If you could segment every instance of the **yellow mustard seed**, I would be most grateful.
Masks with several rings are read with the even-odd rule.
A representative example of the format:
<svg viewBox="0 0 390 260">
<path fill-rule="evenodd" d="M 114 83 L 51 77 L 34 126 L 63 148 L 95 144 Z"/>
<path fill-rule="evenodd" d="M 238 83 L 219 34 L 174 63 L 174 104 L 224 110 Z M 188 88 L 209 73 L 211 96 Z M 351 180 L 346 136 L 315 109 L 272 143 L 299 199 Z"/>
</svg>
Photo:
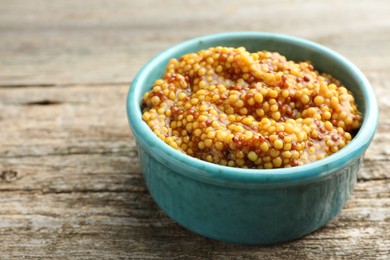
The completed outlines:
<svg viewBox="0 0 390 260">
<path fill-rule="evenodd" d="M 274 148 L 279 150 L 283 148 L 283 141 L 282 141 L 278 139 L 279 140 L 274 141 Z"/>
<path fill-rule="evenodd" d="M 248 154 L 249 161 L 250 159 L 253 163 L 254 162 L 258 159 L 258 155 L 253 151 L 250 151 Z"/>
</svg>

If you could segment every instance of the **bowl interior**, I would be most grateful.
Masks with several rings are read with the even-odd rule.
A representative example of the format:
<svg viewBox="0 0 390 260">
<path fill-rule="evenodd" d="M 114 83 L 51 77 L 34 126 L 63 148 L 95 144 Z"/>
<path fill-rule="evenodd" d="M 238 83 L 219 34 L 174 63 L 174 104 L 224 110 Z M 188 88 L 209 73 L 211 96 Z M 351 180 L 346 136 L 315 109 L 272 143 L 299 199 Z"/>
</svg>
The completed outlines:
<svg viewBox="0 0 390 260">
<path fill-rule="evenodd" d="M 162 162 L 167 163 L 173 158 L 177 159 L 183 168 L 189 165 L 197 167 L 199 176 L 204 175 L 221 176 L 246 182 L 255 180 L 280 181 L 286 181 L 294 179 L 304 179 L 326 174 L 326 169 L 341 167 L 364 152 L 373 138 L 377 125 L 378 109 L 375 97 L 368 81 L 358 68 L 342 56 L 327 48 L 309 41 L 284 35 L 265 33 L 245 32 L 226 33 L 196 38 L 174 46 L 161 53 L 144 66 L 133 81 L 129 93 L 127 104 L 127 108 L 130 124 L 136 137 L 147 146 L 152 146 L 165 152 L 160 153 Z M 322 160 L 301 166 L 274 170 L 248 170 L 216 165 L 186 156 L 165 144 L 149 130 L 148 126 L 142 121 L 140 103 L 145 92 L 149 91 L 154 82 L 164 74 L 167 63 L 172 58 L 178 58 L 184 54 L 194 52 L 214 46 L 237 47 L 244 46 L 248 51 L 253 52 L 263 50 L 276 51 L 287 57 L 287 59 L 295 61 L 311 61 L 316 70 L 330 74 L 338 79 L 353 93 L 356 102 L 363 116 L 363 124 L 354 139 L 345 147 L 338 152 Z M 207 173 L 198 170 L 207 168 Z M 274 176 L 269 176 L 269 174 L 275 175 L 276 172 L 281 174 Z M 238 177 L 234 175 L 242 174 Z"/>
</svg>

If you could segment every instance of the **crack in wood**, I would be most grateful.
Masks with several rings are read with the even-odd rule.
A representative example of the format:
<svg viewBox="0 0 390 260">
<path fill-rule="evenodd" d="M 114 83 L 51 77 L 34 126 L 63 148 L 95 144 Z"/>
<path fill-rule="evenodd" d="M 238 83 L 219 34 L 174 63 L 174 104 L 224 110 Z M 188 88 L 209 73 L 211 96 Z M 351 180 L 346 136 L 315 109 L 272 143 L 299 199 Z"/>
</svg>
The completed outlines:
<svg viewBox="0 0 390 260">
<path fill-rule="evenodd" d="M 114 151 L 94 152 L 84 151 L 78 152 L 58 153 L 38 154 L 19 155 L 13 156 L 0 156 L 0 159 L 11 159 L 30 158 L 41 158 L 47 156 L 47 157 L 60 156 L 85 155 L 103 155 L 114 154 L 120 156 L 125 156 L 136 157 L 137 155 L 137 151 L 135 150 L 128 150 L 123 151 Z"/>
<path fill-rule="evenodd" d="M 4 188 L 6 189 L 0 189 L 0 193 L 10 192 L 15 193 L 13 192 L 28 193 L 37 193 L 43 195 L 67 194 L 86 194 L 105 193 L 111 193 L 115 194 L 124 193 L 143 193 L 147 194 L 148 192 L 146 188 L 142 189 L 80 189 L 68 190 L 40 189 L 10 189 Z"/>
<path fill-rule="evenodd" d="M 127 85 L 127 86 L 131 85 L 131 81 L 127 82 L 96 82 L 76 83 L 66 83 L 58 84 L 52 83 L 32 84 L 0 84 L 0 89 L 3 88 L 7 89 L 10 88 L 10 89 L 17 88 L 27 88 L 40 87 L 44 88 L 55 87 L 68 87 L 89 86 L 97 87 L 102 86 L 110 86 Z"/>
<path fill-rule="evenodd" d="M 44 99 L 43 100 L 35 101 L 24 103 L 22 105 L 32 106 L 39 105 L 43 106 L 52 105 L 56 105 L 63 104 L 63 102 L 54 100 Z"/>
</svg>

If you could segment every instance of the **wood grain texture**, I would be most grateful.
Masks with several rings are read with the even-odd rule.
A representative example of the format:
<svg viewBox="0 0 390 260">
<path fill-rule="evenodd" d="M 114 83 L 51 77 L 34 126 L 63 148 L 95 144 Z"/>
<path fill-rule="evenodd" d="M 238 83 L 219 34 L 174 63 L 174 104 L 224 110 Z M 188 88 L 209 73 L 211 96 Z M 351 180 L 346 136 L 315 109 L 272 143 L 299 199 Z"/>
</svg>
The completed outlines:
<svg viewBox="0 0 390 260">
<path fill-rule="evenodd" d="M 193 259 L 388 259 L 390 254 L 390 79 L 390 6 L 387 0 L 365 1 L 266 1 L 244 0 L 239 2 L 227 1 L 124 1 L 62 1 L 58 0 L 12 1 L 0 0 L 0 259 Z M 370 80 L 377 95 L 380 107 L 380 121 L 377 134 L 367 153 L 354 193 L 338 217 L 319 230 L 299 240 L 272 246 L 252 246 L 234 245 L 203 238 L 182 228 L 160 211 L 146 190 L 138 160 L 134 140 L 128 126 L 125 109 L 126 96 L 130 82 L 142 65 L 159 52 L 175 43 L 204 34 L 237 30 L 252 30 L 278 32 L 303 37 L 323 44 L 337 51 L 358 65 Z"/>
</svg>

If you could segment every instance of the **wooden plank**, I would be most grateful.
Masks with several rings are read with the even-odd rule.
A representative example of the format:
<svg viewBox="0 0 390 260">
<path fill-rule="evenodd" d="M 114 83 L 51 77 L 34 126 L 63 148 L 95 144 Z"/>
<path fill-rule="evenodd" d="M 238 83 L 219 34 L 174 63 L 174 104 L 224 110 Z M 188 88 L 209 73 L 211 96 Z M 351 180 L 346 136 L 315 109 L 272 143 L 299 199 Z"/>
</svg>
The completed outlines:
<svg viewBox="0 0 390 260">
<path fill-rule="evenodd" d="M 3 128 L 0 139 L 3 144 L 0 148 L 0 157 L 55 154 L 61 153 L 65 154 L 71 150 L 75 152 L 85 151 L 92 142 L 101 142 L 105 145 L 97 145 L 96 149 L 123 149 L 127 151 L 134 149 L 134 141 L 132 141 L 125 110 L 126 95 L 129 87 L 125 85 L 105 86 L 91 86 L 80 85 L 74 86 L 49 88 L 41 87 L 32 87 L 8 89 L 0 89 L 0 116 Z M 390 105 L 381 100 L 387 100 L 386 97 L 390 97 L 388 93 L 383 93 L 380 100 L 382 108 L 381 113 L 382 118 L 379 126 L 378 133 L 366 156 L 369 160 L 386 160 L 390 151 L 381 141 L 390 139 L 389 133 L 390 122 L 386 115 L 386 107 L 390 107 Z M 21 145 L 22 141 L 38 145 L 34 147 Z M 378 89 L 384 88 L 378 84 Z M 44 102 L 55 103 L 48 105 Z M 114 138 L 118 143 L 112 142 Z M 129 148 L 130 142 L 133 148 Z"/>
<path fill-rule="evenodd" d="M 99 1 L 87 4 L 81 2 L 40 0 L 32 1 L 14 0 L 16 1 L 2 1 L 0 8 L 0 38 L 1 42 L 0 55 L 0 85 L 22 85 L 39 84 L 54 85 L 70 83 L 120 83 L 129 82 L 140 68 L 152 57 L 169 46 L 194 37 L 211 33 L 248 30 L 278 32 L 306 38 L 323 44 L 334 49 L 349 58 L 366 72 L 372 71 L 384 73 L 390 71 L 389 46 L 390 36 L 388 15 L 390 8 L 387 0 L 377 0 L 374 5 L 370 0 L 357 1 L 350 0 L 341 2 L 336 0 L 324 1 L 257 1 L 249 0 L 234 4 L 228 1 L 186 1 L 185 5 L 178 1 Z"/>
<path fill-rule="evenodd" d="M 119 257 L 137 259 L 179 259 L 192 256 L 196 259 L 223 259 L 227 257 L 236 259 L 259 258 L 269 258 L 285 256 L 296 258 L 344 258 L 348 259 L 361 258 L 385 259 L 390 251 L 390 180 L 358 183 L 354 194 L 345 207 L 340 215 L 323 228 L 299 240 L 272 246 L 250 246 L 234 245 L 207 239 L 194 234 L 180 227 L 159 210 L 145 190 L 128 192 L 95 192 L 91 191 L 67 193 L 17 192 L 12 191 L 1 192 L 0 225 L 0 256 L 5 259 L 12 257 L 91 259 L 102 258 L 118 259 Z M 137 187 L 144 184 L 136 184 Z"/>
</svg>

